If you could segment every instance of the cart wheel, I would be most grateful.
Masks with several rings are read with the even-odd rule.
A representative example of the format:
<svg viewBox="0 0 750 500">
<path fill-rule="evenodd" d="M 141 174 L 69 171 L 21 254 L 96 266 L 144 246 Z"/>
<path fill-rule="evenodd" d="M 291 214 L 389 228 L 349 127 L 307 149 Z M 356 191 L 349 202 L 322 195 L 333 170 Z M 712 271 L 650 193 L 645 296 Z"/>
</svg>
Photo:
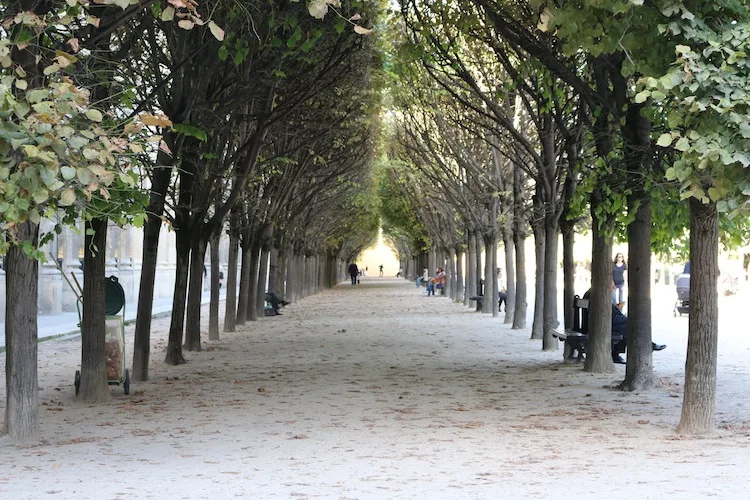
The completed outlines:
<svg viewBox="0 0 750 500">
<path fill-rule="evenodd" d="M 123 384 L 124 392 L 125 395 L 129 395 L 130 389 L 130 378 L 129 371 L 127 368 L 125 371 L 125 376 Z"/>
<path fill-rule="evenodd" d="M 81 376 L 80 371 L 77 370 L 75 373 L 74 385 L 75 387 L 75 395 L 77 396 L 79 393 L 81 380 Z"/>
</svg>

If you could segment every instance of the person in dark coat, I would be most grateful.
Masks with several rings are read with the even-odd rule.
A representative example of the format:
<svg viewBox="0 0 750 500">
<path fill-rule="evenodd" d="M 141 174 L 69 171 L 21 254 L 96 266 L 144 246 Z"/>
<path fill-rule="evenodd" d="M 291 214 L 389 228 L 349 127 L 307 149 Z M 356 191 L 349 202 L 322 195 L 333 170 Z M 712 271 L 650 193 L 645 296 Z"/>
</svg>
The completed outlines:
<svg viewBox="0 0 750 500">
<path fill-rule="evenodd" d="M 357 267 L 356 263 L 351 263 L 348 268 L 349 273 L 351 280 L 351 284 L 356 286 L 357 282 L 357 278 L 359 273 L 358 265 Z"/>
<path fill-rule="evenodd" d="M 612 314 L 611 327 L 612 335 L 622 336 L 622 340 L 612 345 L 612 358 L 614 363 L 619 364 L 625 364 L 626 362 L 620 355 L 626 352 L 627 342 L 627 327 L 628 319 L 626 315 L 622 313 L 621 308 L 624 304 L 624 301 L 617 305 L 612 304 Z M 652 347 L 654 351 L 664 350 L 667 346 L 663 344 L 656 344 L 652 342 Z M 588 313 L 586 312 L 583 319 L 583 324 L 588 324 Z M 584 299 L 590 299 L 590 288 L 583 296 Z"/>
<path fill-rule="evenodd" d="M 612 308 L 612 335 L 622 335 L 622 340 L 613 346 L 612 353 L 613 362 L 620 364 L 625 364 L 625 360 L 620 355 L 621 353 L 625 353 L 627 344 L 627 326 L 628 320 L 627 316 L 622 313 L 620 308 L 622 304 L 621 302 L 620 307 L 613 305 Z M 655 351 L 659 351 L 665 349 L 667 345 L 661 344 L 656 344 L 652 341 L 652 349 Z"/>
</svg>

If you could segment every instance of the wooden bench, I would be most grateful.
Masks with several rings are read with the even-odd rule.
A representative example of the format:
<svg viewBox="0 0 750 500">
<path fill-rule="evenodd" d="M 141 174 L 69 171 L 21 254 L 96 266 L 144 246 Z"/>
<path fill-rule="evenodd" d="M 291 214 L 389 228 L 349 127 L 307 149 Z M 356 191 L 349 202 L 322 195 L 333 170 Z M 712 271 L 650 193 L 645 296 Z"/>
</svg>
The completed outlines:
<svg viewBox="0 0 750 500">
<path fill-rule="evenodd" d="M 573 310 L 574 308 L 573 323 L 573 328 L 569 330 L 560 328 L 554 329 L 552 333 L 553 337 L 557 338 L 565 342 L 563 356 L 565 361 L 574 360 L 581 362 L 585 357 L 587 347 L 589 299 L 581 299 L 576 295 L 574 298 Z M 622 341 L 623 336 L 612 334 L 612 344 L 613 348 Z"/>
</svg>

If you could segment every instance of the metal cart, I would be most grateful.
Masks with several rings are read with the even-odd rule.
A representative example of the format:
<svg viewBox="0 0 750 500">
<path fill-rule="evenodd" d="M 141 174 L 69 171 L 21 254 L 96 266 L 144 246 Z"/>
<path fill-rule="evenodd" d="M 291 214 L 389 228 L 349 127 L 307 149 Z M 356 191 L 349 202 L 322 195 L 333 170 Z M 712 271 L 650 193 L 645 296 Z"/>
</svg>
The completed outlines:
<svg viewBox="0 0 750 500">
<path fill-rule="evenodd" d="M 130 375 L 126 365 L 125 334 L 124 329 L 126 301 L 124 291 L 116 276 L 105 277 L 105 326 L 107 330 L 105 351 L 108 355 L 107 365 L 108 385 L 122 385 L 126 396 L 130 394 Z M 82 316 L 81 310 L 83 302 L 82 289 L 75 275 L 72 275 L 75 287 L 63 272 L 64 277 L 73 291 L 76 295 L 76 306 L 79 318 L 79 327 L 81 326 Z M 79 393 L 81 380 L 81 371 L 76 369 L 74 383 L 76 397 Z M 120 357 L 119 362 L 110 358 Z M 116 362 L 116 366 L 112 367 L 111 362 Z M 117 314 L 122 310 L 122 315 Z"/>
</svg>

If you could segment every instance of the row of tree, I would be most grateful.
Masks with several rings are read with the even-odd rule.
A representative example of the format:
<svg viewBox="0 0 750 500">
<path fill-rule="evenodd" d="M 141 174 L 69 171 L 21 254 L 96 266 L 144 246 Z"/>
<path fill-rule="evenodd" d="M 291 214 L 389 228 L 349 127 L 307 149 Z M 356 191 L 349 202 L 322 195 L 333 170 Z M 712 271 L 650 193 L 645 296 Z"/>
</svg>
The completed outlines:
<svg viewBox="0 0 750 500">
<path fill-rule="evenodd" d="M 610 348 L 612 241 L 623 236 L 629 244 L 629 289 L 628 362 L 622 390 L 639 390 L 653 384 L 650 295 L 652 249 L 663 252 L 685 235 L 684 226 L 690 225 L 691 297 L 688 356 L 681 432 L 702 433 L 714 429 L 716 370 L 718 245 L 720 222 L 726 230 L 725 242 L 747 241 L 747 209 L 750 204 L 750 119 L 748 37 L 750 15 L 744 2 L 728 0 L 718 2 L 609 0 L 601 2 L 492 1 L 404 2 L 393 28 L 399 57 L 395 70 L 392 163 L 384 190 L 400 196 L 384 202 L 385 229 L 412 267 L 433 262 L 411 258 L 426 250 L 447 257 L 448 268 L 458 274 L 464 254 L 468 254 L 467 294 L 451 285 L 456 300 L 467 300 L 482 273 L 487 284 L 496 284 L 494 255 L 500 240 L 505 247 L 509 302 L 506 322 L 523 328 L 526 304 L 524 239 L 530 227 L 535 242 L 537 271 L 532 338 L 543 338 L 543 349 L 556 349 L 557 301 L 558 237 L 562 234 L 565 326 L 572 326 L 574 263 L 572 248 L 577 226 L 592 231 L 592 284 L 587 371 L 613 371 Z M 482 245 L 487 251 L 485 270 L 477 269 Z M 486 300 L 484 309 L 496 315 L 497 306 Z"/>
<path fill-rule="evenodd" d="M 176 233 L 177 259 L 173 305 L 165 362 L 173 364 L 185 363 L 184 351 L 201 350 L 200 305 L 205 258 L 209 248 L 212 273 L 209 338 L 219 339 L 218 238 L 226 231 L 230 239 L 225 332 L 263 314 L 265 286 L 294 300 L 334 283 L 343 272 L 342 265 L 375 239 L 379 222 L 370 166 L 377 151 L 379 118 L 380 56 L 375 38 L 367 36 L 381 9 L 377 3 L 316 0 L 309 2 L 227 2 L 223 0 L 120 0 L 113 2 L 13 0 L 0 6 L 0 208 L 7 281 L 6 344 L 6 405 L 4 432 L 17 441 L 35 441 L 39 436 L 37 388 L 37 279 L 41 248 L 51 235 L 39 234 L 40 219 L 62 213 L 61 224 L 86 221 L 82 326 L 81 398 L 94 402 L 109 398 L 104 350 L 104 254 L 108 224 L 144 224 L 144 242 L 132 374 L 135 381 L 148 379 L 152 309 L 159 232 L 165 223 Z"/>
</svg>

